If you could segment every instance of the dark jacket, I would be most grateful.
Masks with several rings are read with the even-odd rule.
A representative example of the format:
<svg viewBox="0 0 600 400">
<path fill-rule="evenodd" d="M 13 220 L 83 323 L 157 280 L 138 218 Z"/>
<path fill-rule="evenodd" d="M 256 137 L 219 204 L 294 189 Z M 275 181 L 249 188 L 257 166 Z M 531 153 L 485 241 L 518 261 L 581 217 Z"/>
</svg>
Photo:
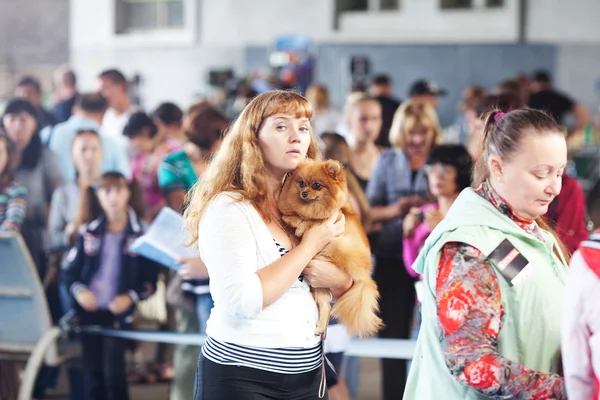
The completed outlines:
<svg viewBox="0 0 600 400">
<path fill-rule="evenodd" d="M 103 243 L 107 225 L 105 217 L 103 215 L 82 228 L 75 244 L 67 257 L 66 267 L 63 272 L 63 278 L 67 288 L 73 297 L 82 289 L 86 289 L 99 269 Z M 135 239 L 142 235 L 143 231 L 134 212 L 130 210 L 128 223 L 122 245 L 122 257 L 120 274 L 118 280 L 117 295 L 123 294 L 130 295 L 135 305 L 137 301 L 146 299 L 155 292 L 156 288 L 158 272 L 158 266 L 155 262 L 131 252 L 129 248 Z M 133 307 L 122 316 L 131 314 Z"/>
</svg>

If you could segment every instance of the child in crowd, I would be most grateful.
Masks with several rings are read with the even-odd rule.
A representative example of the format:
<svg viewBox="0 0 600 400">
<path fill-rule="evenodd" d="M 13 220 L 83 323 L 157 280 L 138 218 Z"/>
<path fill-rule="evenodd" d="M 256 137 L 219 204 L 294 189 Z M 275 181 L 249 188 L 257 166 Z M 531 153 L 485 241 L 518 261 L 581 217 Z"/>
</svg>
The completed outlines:
<svg viewBox="0 0 600 400">
<path fill-rule="evenodd" d="M 121 328 L 127 326 L 131 321 L 136 302 L 147 298 L 156 290 L 157 264 L 130 251 L 130 244 L 143 233 L 139 220 L 143 209 L 141 190 L 134 180 L 130 185 L 121 173 L 109 172 L 102 175 L 96 187 L 88 187 L 82 196 L 77 223 L 81 226 L 75 246 L 68 255 L 64 277 L 68 288 L 76 303 L 75 308 L 82 326 L 91 325 L 107 328 Z M 125 357 L 126 343 L 123 339 L 83 333 L 81 339 L 86 385 L 90 399 L 128 400 L 128 393 L 125 369 Z"/>
<path fill-rule="evenodd" d="M 27 191 L 26 187 L 14 180 L 11 168 L 9 162 L 9 156 L 12 146 L 8 139 L 4 136 L 0 134 L 0 232 L 19 232 L 25 215 L 25 211 Z"/>
</svg>

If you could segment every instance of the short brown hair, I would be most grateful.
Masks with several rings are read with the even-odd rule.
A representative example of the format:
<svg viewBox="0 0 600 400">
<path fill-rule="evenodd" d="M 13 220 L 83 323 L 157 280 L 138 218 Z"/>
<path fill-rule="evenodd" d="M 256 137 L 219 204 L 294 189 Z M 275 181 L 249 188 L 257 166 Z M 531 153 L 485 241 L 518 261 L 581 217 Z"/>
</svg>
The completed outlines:
<svg viewBox="0 0 600 400">
<path fill-rule="evenodd" d="M 215 142 L 221 139 L 229 126 L 229 122 L 223 113 L 210 104 L 205 102 L 196 104 L 190 111 L 183 121 L 183 130 L 188 140 L 203 150 L 208 150 L 212 148 Z"/>
</svg>

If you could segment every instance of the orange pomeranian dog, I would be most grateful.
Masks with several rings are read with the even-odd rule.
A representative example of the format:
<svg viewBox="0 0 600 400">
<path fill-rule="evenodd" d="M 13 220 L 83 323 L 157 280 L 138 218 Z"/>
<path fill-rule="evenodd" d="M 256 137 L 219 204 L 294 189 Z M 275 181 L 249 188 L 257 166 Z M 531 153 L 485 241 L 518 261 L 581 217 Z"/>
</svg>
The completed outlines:
<svg viewBox="0 0 600 400">
<path fill-rule="evenodd" d="M 357 215 L 353 210 L 349 202 L 349 196 L 342 166 L 339 162 L 330 160 L 323 162 L 306 160 L 284 181 L 278 204 L 283 220 L 297 237 L 301 237 L 306 230 L 312 226 L 323 222 L 333 215 L 341 213 L 345 216 L 345 228 L 344 233 L 330 242 L 318 255 L 331 259 L 333 263 L 353 277 L 354 285 L 331 307 L 329 289 L 311 289 L 319 310 L 319 318 L 315 332 L 316 336 L 324 333 L 329 322 L 330 313 L 347 327 L 350 334 L 362 337 L 372 335 L 382 327 L 382 320 L 377 316 L 379 295 L 376 284 L 371 277 L 371 255 L 368 240 Z"/>
</svg>

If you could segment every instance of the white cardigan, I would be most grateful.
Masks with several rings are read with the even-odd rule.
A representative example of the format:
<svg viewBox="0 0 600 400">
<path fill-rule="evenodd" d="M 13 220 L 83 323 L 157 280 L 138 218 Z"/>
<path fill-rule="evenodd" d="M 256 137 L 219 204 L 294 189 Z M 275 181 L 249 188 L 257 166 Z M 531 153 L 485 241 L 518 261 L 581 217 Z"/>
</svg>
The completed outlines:
<svg viewBox="0 0 600 400">
<path fill-rule="evenodd" d="M 207 335 L 219 341 L 247 346 L 267 348 L 307 348 L 316 346 L 320 339 L 314 335 L 318 315 L 318 311 L 307 282 L 296 281 L 279 299 L 264 308 L 262 306 L 262 286 L 256 271 L 274 262 L 281 257 L 270 231 L 254 207 L 246 201 L 239 202 L 233 199 L 240 196 L 235 193 L 222 193 L 213 199 L 207 207 L 199 225 L 199 239 L 198 244 L 201 257 L 208 269 L 210 280 L 210 292 L 214 301 L 214 306 L 207 324 Z"/>
</svg>

